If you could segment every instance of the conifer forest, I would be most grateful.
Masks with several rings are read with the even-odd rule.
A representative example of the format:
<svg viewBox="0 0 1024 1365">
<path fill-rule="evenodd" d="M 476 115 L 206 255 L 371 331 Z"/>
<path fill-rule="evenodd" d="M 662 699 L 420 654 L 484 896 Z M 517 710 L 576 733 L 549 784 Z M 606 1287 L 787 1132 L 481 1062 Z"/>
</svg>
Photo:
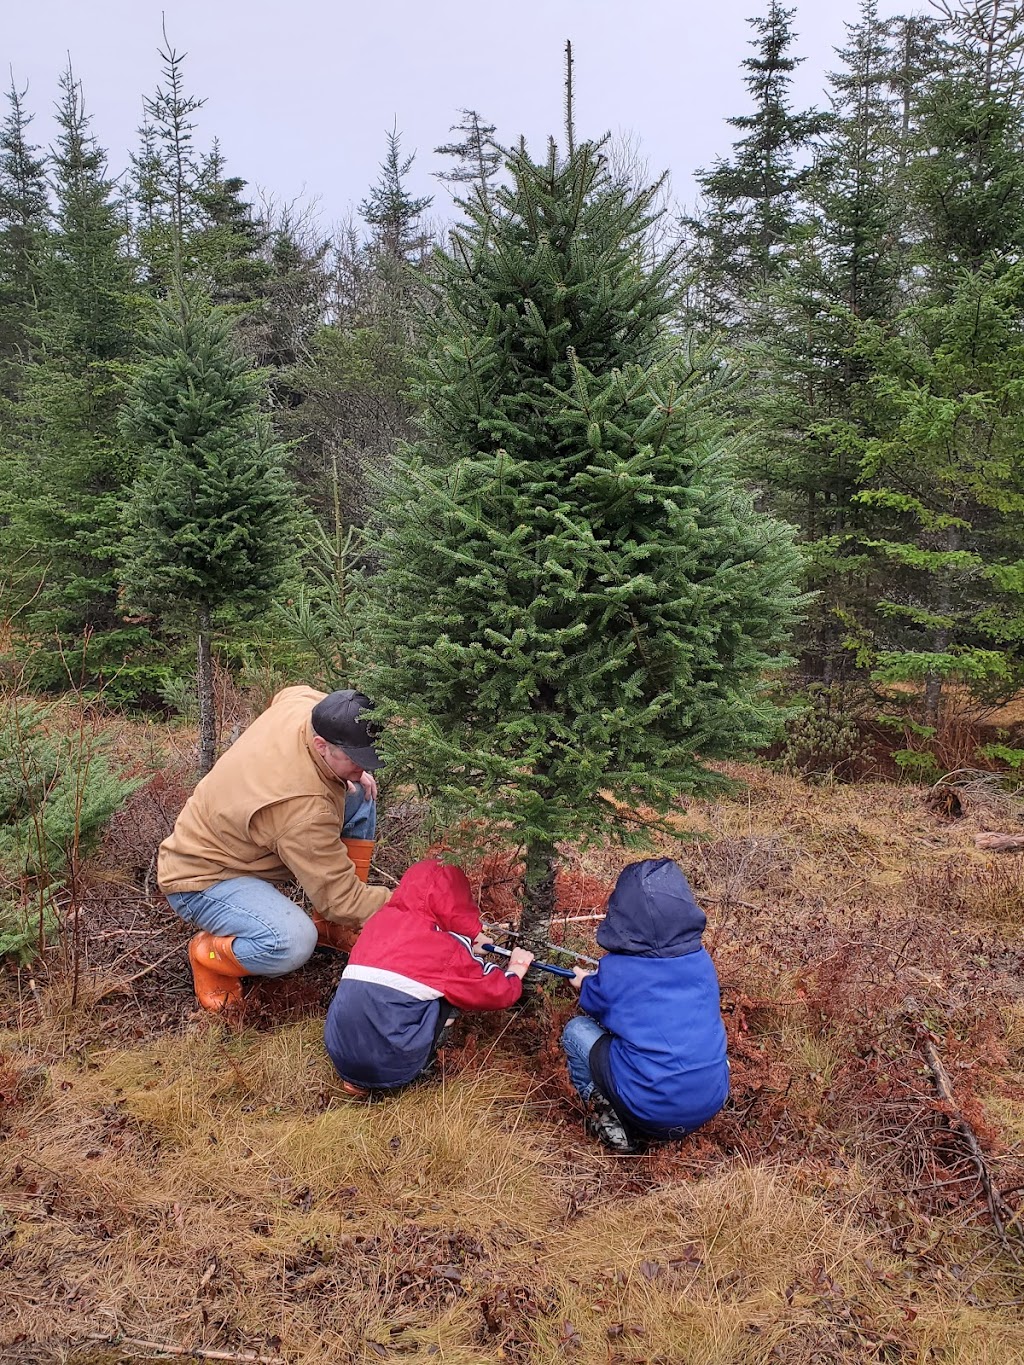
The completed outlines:
<svg viewBox="0 0 1024 1365">
<path fill-rule="evenodd" d="M 427 193 L 399 120 L 379 141 L 379 174 L 340 226 L 327 226 L 315 202 L 275 198 L 222 143 L 170 10 L 154 38 L 152 79 L 133 146 L 102 146 L 72 54 L 50 91 L 24 85 L 13 51 L 0 139 L 0 1365 L 114 1365 L 178 1357 L 275 1365 L 345 1365 L 390 1359 L 597 1365 L 1011 1365 L 1024 1360 L 1024 67 L 1024 2 L 920 0 L 898 16 L 852 0 L 817 99 L 801 99 L 801 0 L 750 0 L 738 103 L 704 166 L 646 167 L 642 144 L 588 125 L 570 41 L 548 140 L 535 144 L 459 101 L 436 133 L 437 192 Z M 323 941 L 299 970 L 246 982 L 243 1011 L 208 1020 L 195 1007 L 186 930 L 156 885 L 157 854 L 194 787 L 284 688 L 371 696 L 383 760 L 371 884 L 394 887 L 411 863 L 438 856 L 464 867 L 484 920 L 538 951 L 594 964 L 595 933 L 621 869 L 641 857 L 675 859 L 707 915 L 731 1066 L 729 1102 L 686 1140 L 614 1156 L 587 1137 L 558 1040 L 577 1003 L 563 981 L 528 977 L 522 1009 L 457 1018 L 431 1081 L 362 1107 L 344 1095 L 324 1053 L 324 1016 L 343 969 Z"/>
</svg>

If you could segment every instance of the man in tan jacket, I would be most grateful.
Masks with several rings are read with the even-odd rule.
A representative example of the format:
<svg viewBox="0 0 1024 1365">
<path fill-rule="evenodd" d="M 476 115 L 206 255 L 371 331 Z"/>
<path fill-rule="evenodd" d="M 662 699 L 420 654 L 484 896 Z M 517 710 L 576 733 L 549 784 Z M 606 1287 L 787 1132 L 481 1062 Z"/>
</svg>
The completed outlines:
<svg viewBox="0 0 1024 1365">
<path fill-rule="evenodd" d="M 364 695 L 349 689 L 326 694 L 301 685 L 284 689 L 199 782 L 158 853 L 158 883 L 177 915 L 198 930 L 188 946 L 197 996 L 202 1007 L 215 1011 L 241 999 L 241 978 L 248 975 L 279 976 L 303 964 L 319 943 L 346 950 L 363 924 L 390 896 L 386 889 L 366 885 L 376 823 L 376 783 L 372 775 L 380 763 L 364 714 L 372 705 Z M 312 919 L 278 888 L 295 879 L 314 908 Z"/>
</svg>

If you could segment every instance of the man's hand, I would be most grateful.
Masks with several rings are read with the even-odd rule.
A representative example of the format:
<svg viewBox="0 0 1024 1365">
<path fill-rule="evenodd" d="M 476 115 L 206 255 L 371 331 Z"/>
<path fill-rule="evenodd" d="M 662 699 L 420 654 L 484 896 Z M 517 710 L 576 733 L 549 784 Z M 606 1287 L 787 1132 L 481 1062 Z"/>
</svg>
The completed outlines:
<svg viewBox="0 0 1024 1365">
<path fill-rule="evenodd" d="M 481 929 L 474 938 L 471 945 L 471 950 L 475 956 L 480 957 L 484 946 L 492 944 L 493 935 L 487 930 Z"/>
<path fill-rule="evenodd" d="M 534 955 L 523 948 L 514 948 L 508 961 L 507 971 L 513 973 L 521 979 L 525 976 L 526 972 L 534 960 Z"/>
<path fill-rule="evenodd" d="M 570 984 L 576 991 L 580 990 L 585 979 L 594 973 L 594 969 L 586 970 L 576 966 Z"/>
<path fill-rule="evenodd" d="M 358 779 L 358 784 L 349 780 L 347 785 L 349 792 L 355 793 L 357 786 L 361 786 L 367 800 L 376 801 L 378 793 L 378 787 L 374 775 L 365 770 Z"/>
</svg>

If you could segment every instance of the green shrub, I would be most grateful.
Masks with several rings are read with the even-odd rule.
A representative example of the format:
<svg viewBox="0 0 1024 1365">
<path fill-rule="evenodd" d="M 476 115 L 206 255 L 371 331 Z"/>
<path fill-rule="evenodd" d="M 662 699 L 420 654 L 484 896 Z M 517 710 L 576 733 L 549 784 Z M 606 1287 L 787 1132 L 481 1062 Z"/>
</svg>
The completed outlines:
<svg viewBox="0 0 1024 1365">
<path fill-rule="evenodd" d="M 1024 765 L 1024 749 L 1016 747 L 1000 742 L 992 742 L 978 748 L 977 752 L 979 756 L 1004 763 L 1015 774 L 1020 774 Z"/>
<path fill-rule="evenodd" d="M 903 774 L 915 781 L 934 783 L 941 774 L 941 768 L 935 756 L 927 750 L 899 749 L 892 752 L 893 759 Z"/>
<path fill-rule="evenodd" d="M 851 690 L 838 685 L 813 684 L 794 702 L 803 704 L 803 708 L 787 725 L 785 742 L 778 764 L 786 772 L 812 782 L 849 781 L 856 777 L 858 765 L 867 753 L 867 742 L 858 723 L 865 704 Z"/>
<path fill-rule="evenodd" d="M 108 819 L 142 780 L 119 777 L 103 753 L 103 740 L 82 731 L 69 735 L 55 733 L 52 724 L 54 708 L 0 697 L 0 954 L 13 954 L 26 961 L 39 943 L 58 929 L 57 904 L 71 858 L 93 847 Z"/>
</svg>

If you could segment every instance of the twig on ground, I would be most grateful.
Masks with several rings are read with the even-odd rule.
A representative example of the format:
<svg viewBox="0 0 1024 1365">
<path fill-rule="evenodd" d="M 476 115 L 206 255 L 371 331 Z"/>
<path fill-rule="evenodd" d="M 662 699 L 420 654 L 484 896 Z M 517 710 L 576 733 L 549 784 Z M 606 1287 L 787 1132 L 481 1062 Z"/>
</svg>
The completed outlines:
<svg viewBox="0 0 1024 1365">
<path fill-rule="evenodd" d="M 144 879 L 143 892 L 144 899 L 147 905 L 151 908 L 155 908 L 153 902 L 151 894 L 151 890 L 153 875 L 156 869 L 158 851 L 155 851 L 152 856 L 148 865 Z"/>
<path fill-rule="evenodd" d="M 166 928 L 152 929 L 142 929 L 121 928 L 111 931 L 89 935 L 89 944 L 112 938 L 122 939 L 131 936 L 138 936 L 149 938 L 160 936 L 166 936 Z"/>
<path fill-rule="evenodd" d="M 1004 1248 L 1014 1261 L 1019 1263 L 1019 1248 L 1010 1240 L 1007 1228 L 1015 1222 L 1016 1215 L 995 1187 L 985 1158 L 974 1130 L 956 1103 L 949 1074 L 935 1046 L 924 1028 L 919 1025 L 918 1032 L 927 1065 L 932 1074 L 938 1094 L 952 1112 L 947 1115 L 951 1126 L 964 1140 L 984 1191 L 995 1231 Z"/>
<path fill-rule="evenodd" d="M 158 1355 L 181 1357 L 191 1357 L 205 1360 L 245 1362 L 249 1365 L 288 1365 L 283 1356 L 275 1355 L 269 1356 L 248 1352 L 233 1352 L 155 1342 L 117 1334 L 112 1336 L 90 1336 L 88 1340 L 120 1348 L 125 1347 L 149 1351 Z"/>
<path fill-rule="evenodd" d="M 97 1003 L 109 995 L 125 990 L 135 982 L 149 974 L 174 955 L 182 951 L 185 945 L 177 944 L 154 962 L 148 965 L 144 969 L 121 981 L 111 984 L 95 997 L 93 1003 Z"/>
</svg>

